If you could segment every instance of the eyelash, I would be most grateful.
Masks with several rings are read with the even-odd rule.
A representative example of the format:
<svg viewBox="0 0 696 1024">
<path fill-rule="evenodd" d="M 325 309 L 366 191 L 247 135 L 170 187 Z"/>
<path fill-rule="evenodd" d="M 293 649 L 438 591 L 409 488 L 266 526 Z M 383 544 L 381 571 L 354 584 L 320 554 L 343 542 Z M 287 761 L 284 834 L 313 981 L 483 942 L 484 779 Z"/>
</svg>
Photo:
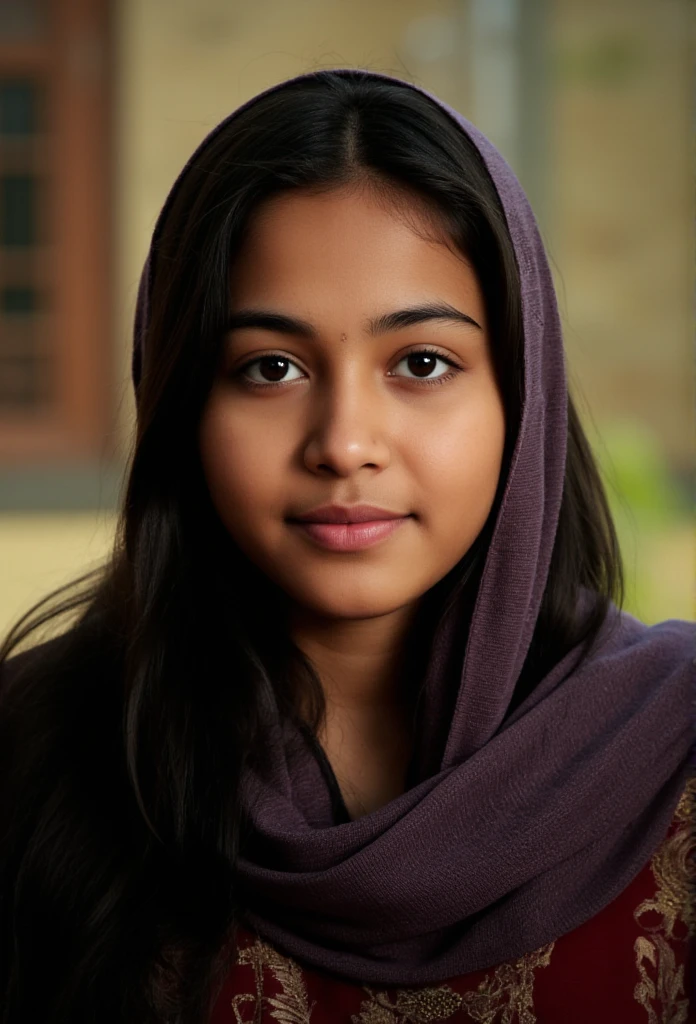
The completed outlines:
<svg viewBox="0 0 696 1024">
<path fill-rule="evenodd" d="M 406 353 L 399 361 L 400 362 L 412 355 L 418 355 L 425 354 L 434 356 L 452 367 L 451 371 L 434 378 L 419 378 L 413 377 L 405 379 L 420 385 L 432 386 L 444 384 L 463 371 L 453 360 L 434 349 L 427 347 L 423 347 Z M 260 389 L 264 390 L 282 387 L 294 382 L 281 381 L 260 383 L 244 377 L 244 372 L 263 359 L 277 357 L 295 365 L 289 358 L 278 353 L 268 353 L 247 362 L 232 374 L 239 379 L 243 387 L 250 389 Z"/>
</svg>

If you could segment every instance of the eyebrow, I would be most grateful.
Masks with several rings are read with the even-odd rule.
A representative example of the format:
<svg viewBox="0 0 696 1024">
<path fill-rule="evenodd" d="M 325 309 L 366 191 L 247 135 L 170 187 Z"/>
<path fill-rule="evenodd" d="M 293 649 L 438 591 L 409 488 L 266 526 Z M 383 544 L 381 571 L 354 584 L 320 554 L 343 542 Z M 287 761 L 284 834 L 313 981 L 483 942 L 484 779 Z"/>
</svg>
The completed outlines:
<svg viewBox="0 0 696 1024">
<path fill-rule="evenodd" d="M 376 337 L 392 331 L 400 330 L 422 323 L 434 321 L 451 322 L 472 326 L 481 330 L 481 326 L 470 316 L 445 302 L 434 302 L 414 306 L 389 312 L 365 321 L 364 328 L 370 337 Z M 319 331 L 312 323 L 303 319 L 263 308 L 250 308 L 237 311 L 230 316 L 227 325 L 227 331 L 244 328 L 259 328 L 283 334 L 292 334 L 314 341 L 319 339 Z"/>
</svg>

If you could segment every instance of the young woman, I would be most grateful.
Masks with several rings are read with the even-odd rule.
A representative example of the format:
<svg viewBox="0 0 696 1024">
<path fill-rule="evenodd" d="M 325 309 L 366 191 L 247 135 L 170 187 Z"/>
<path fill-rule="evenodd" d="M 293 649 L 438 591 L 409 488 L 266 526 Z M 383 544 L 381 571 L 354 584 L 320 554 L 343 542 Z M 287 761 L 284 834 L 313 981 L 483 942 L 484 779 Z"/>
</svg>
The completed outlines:
<svg viewBox="0 0 696 1024">
<path fill-rule="evenodd" d="M 688 953 L 696 922 L 690 891 L 695 624 L 675 620 L 648 627 L 621 610 L 621 567 L 616 537 L 591 451 L 567 391 L 562 341 L 551 278 L 531 211 L 509 167 L 476 129 L 435 97 L 407 82 L 367 71 L 344 69 L 304 74 L 256 96 L 213 129 L 181 172 L 158 218 L 138 297 L 133 367 L 137 398 L 137 434 L 113 559 L 80 590 L 17 628 L 4 645 L 0 709 L 0 995 L 3 1023 L 309 1021 L 685 1022 L 688 1014 Z M 78 614 L 55 638 L 18 654 L 15 647 L 62 610 Z"/>
</svg>

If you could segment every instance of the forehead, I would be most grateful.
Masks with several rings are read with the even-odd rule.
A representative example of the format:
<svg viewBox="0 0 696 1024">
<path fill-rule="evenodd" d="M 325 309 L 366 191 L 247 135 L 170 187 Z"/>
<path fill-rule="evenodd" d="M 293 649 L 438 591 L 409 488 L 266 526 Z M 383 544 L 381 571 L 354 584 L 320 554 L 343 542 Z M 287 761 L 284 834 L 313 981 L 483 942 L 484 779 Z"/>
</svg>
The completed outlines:
<svg viewBox="0 0 696 1024">
<path fill-rule="evenodd" d="M 273 197 L 255 209 L 248 223 L 243 242 L 231 266 L 232 302 L 273 297 L 287 301 L 311 301 L 331 293 L 333 299 L 375 301 L 381 307 L 385 298 L 403 299 L 414 293 L 476 303 L 481 313 L 481 296 L 475 272 L 463 254 L 457 251 L 424 205 L 406 198 L 392 203 L 366 189 L 316 194 L 296 191 Z"/>
</svg>

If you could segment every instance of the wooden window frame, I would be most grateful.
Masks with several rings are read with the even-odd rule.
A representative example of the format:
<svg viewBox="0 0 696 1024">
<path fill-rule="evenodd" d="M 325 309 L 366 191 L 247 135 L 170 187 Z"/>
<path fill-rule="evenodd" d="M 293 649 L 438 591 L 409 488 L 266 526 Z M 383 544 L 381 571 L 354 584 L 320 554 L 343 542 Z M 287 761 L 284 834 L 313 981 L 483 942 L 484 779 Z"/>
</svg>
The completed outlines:
<svg viewBox="0 0 696 1024">
<path fill-rule="evenodd" d="M 48 29 L 44 36 L 30 41 L 0 40 L 0 75 L 36 75 L 45 86 L 48 244 L 34 250 L 32 256 L 40 285 L 48 290 L 49 300 L 44 320 L 53 357 L 55 400 L 45 411 L 0 411 L 0 465 L 5 467 L 96 459 L 111 455 L 109 438 L 113 430 L 112 232 L 111 227 L 112 161 L 111 111 L 112 53 L 111 0 L 47 0 Z"/>
</svg>

